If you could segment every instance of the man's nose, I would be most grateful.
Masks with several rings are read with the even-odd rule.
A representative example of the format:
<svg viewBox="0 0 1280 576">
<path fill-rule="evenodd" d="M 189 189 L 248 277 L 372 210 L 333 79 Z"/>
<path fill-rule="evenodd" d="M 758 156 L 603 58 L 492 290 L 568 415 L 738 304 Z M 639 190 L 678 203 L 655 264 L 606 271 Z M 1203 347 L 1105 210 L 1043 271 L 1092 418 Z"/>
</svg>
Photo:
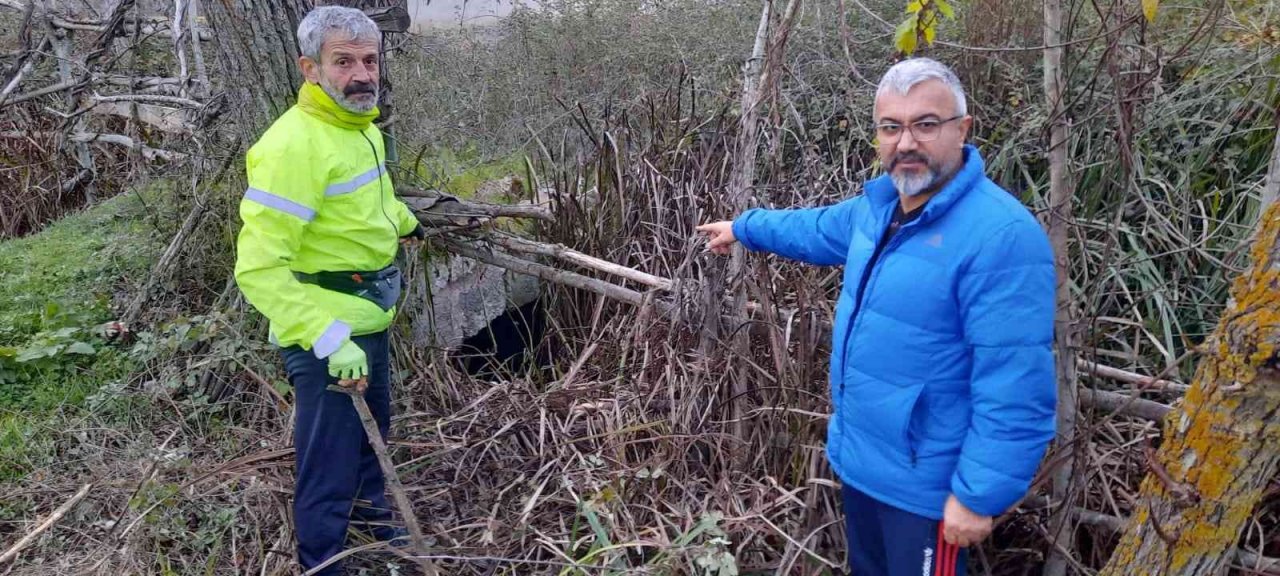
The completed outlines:
<svg viewBox="0 0 1280 576">
<path fill-rule="evenodd" d="M 367 83 L 375 82 L 378 78 L 378 64 L 375 62 L 367 64 L 363 63 L 358 65 L 356 70 L 352 76 L 352 80 Z"/>
<path fill-rule="evenodd" d="M 896 145 L 896 149 L 899 153 L 913 151 L 917 149 L 917 142 L 909 127 L 903 127 L 902 131 Z"/>
</svg>

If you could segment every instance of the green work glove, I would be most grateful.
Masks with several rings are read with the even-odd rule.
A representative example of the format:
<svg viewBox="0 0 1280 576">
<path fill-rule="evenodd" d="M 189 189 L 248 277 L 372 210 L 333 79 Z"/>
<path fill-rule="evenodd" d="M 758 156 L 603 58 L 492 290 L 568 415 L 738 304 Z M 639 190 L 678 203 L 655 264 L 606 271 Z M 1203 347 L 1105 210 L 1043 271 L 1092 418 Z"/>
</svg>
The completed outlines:
<svg viewBox="0 0 1280 576">
<path fill-rule="evenodd" d="M 368 373 L 368 364 L 365 352 L 355 343 L 348 339 L 332 354 L 328 358 L 328 374 L 341 380 L 355 380 L 365 377 Z"/>
</svg>

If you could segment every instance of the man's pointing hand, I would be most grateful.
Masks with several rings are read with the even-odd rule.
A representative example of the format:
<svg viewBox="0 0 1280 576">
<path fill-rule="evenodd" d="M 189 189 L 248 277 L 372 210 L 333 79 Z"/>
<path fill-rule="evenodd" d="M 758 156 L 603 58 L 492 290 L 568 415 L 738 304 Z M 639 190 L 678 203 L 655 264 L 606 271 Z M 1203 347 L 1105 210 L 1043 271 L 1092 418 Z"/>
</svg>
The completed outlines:
<svg viewBox="0 0 1280 576">
<path fill-rule="evenodd" d="M 707 250 L 717 254 L 725 255 L 730 253 L 732 246 L 737 240 L 732 229 L 732 221 L 719 221 L 698 226 L 696 230 L 703 233 L 708 236 Z"/>
</svg>

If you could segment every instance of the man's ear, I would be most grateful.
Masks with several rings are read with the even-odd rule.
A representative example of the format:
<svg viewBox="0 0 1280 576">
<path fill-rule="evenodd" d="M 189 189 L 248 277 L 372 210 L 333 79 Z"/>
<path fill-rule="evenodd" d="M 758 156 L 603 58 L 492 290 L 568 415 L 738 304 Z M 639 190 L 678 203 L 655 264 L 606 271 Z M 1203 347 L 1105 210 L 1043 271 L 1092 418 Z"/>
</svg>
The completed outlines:
<svg viewBox="0 0 1280 576">
<path fill-rule="evenodd" d="M 315 83 L 319 83 L 320 77 L 319 63 L 307 56 L 301 56 L 298 60 L 298 64 L 304 78 L 308 82 Z"/>
<path fill-rule="evenodd" d="M 973 123 L 973 118 L 971 115 L 967 115 L 960 120 L 960 127 L 962 131 L 962 144 L 968 141 L 969 133 Z"/>
</svg>

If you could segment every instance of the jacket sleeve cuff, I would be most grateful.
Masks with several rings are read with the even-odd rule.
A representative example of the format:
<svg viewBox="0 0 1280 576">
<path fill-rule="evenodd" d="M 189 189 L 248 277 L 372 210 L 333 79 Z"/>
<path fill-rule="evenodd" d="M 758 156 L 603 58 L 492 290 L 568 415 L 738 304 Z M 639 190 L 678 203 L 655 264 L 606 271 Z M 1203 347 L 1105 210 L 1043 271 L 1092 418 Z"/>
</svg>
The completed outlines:
<svg viewBox="0 0 1280 576">
<path fill-rule="evenodd" d="M 1009 476 L 999 471 L 984 468 L 972 462 L 966 462 L 962 455 L 961 462 L 951 480 L 952 493 L 960 503 L 973 512 L 985 516 L 993 517 L 1002 515 L 1021 498 L 1025 495 L 1029 482 Z"/>
<path fill-rule="evenodd" d="M 312 348 L 315 356 L 319 359 L 323 359 L 336 352 L 346 340 L 350 337 L 351 331 L 350 327 L 342 321 L 336 320 L 331 323 L 314 343 Z"/>
<path fill-rule="evenodd" d="M 414 238 L 420 240 L 425 240 L 425 229 L 421 223 L 417 223 L 417 225 L 410 231 L 401 235 L 400 238 Z"/>
<path fill-rule="evenodd" d="M 732 222 L 732 231 L 736 240 L 743 245 L 743 247 L 750 251 L 759 251 L 759 248 L 751 241 L 748 226 L 748 221 L 752 216 L 754 210 L 748 210 L 742 214 Z"/>
</svg>

